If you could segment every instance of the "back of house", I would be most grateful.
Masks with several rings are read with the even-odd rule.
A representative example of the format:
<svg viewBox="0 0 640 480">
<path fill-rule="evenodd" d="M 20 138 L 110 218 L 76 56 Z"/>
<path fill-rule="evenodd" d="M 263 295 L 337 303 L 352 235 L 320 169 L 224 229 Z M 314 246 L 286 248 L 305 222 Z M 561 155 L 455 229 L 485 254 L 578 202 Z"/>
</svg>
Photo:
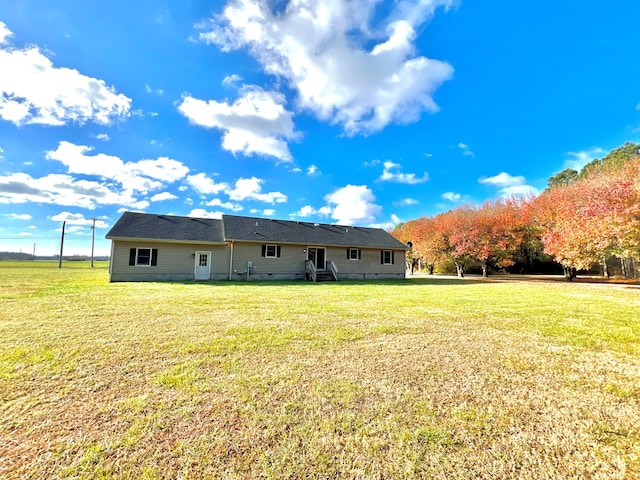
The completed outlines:
<svg viewBox="0 0 640 480">
<path fill-rule="evenodd" d="M 406 246 L 382 229 L 226 215 L 219 219 L 199 218 L 131 212 L 125 212 L 105 236 L 112 241 L 110 272 L 111 281 L 255 280 L 278 279 L 282 280 L 303 279 L 315 281 L 325 280 L 387 278 L 404 278 Z"/>
</svg>

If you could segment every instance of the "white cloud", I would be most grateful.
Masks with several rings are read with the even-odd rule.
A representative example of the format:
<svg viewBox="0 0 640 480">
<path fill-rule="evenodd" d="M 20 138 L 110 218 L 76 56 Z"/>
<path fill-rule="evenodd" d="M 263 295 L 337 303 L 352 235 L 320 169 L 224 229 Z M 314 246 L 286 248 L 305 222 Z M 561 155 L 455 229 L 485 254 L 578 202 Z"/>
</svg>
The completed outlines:
<svg viewBox="0 0 640 480">
<path fill-rule="evenodd" d="M 243 210 L 243 206 L 239 204 L 231 202 L 222 202 L 220 199 L 216 198 L 206 203 L 207 206 L 218 206 L 225 209 L 238 212 Z"/>
<path fill-rule="evenodd" d="M 313 164 L 307 168 L 307 175 L 311 175 L 318 174 L 320 173 L 317 166 Z"/>
<path fill-rule="evenodd" d="M 461 150 L 462 150 L 462 155 L 465 156 L 475 157 L 475 154 L 470 150 L 469 146 L 461 142 L 456 146 Z"/>
<path fill-rule="evenodd" d="M 19 220 L 28 220 L 32 219 L 32 216 L 28 214 L 15 214 L 11 213 L 13 214 L 9 214 L 10 217 Z"/>
<path fill-rule="evenodd" d="M 264 180 L 254 177 L 249 178 L 241 178 L 235 182 L 235 188 L 232 189 L 226 192 L 229 196 L 231 200 L 240 201 L 249 199 L 272 204 L 275 203 L 283 203 L 287 201 L 287 196 L 279 192 L 262 193 L 262 184 Z"/>
<path fill-rule="evenodd" d="M 507 198 L 513 196 L 534 196 L 539 194 L 539 191 L 534 187 L 526 184 L 526 180 L 524 176 L 513 176 L 506 172 L 502 172 L 492 177 L 482 177 L 477 181 L 482 184 L 494 186 L 500 188 L 499 192 L 501 196 Z"/>
<path fill-rule="evenodd" d="M 169 192 L 162 192 L 152 196 L 150 199 L 151 202 L 157 202 L 176 199 L 178 198 L 177 196 Z"/>
<path fill-rule="evenodd" d="M 394 203 L 395 206 L 409 206 L 418 204 L 418 201 L 414 199 L 410 198 L 406 198 Z"/>
<path fill-rule="evenodd" d="M 416 177 L 416 174 L 412 173 L 408 174 L 395 171 L 401 169 L 401 165 L 389 161 L 385 161 L 383 172 L 379 179 L 381 181 L 389 181 L 397 183 L 410 184 L 419 184 L 428 181 L 428 174 L 425 172 L 422 177 Z"/>
<path fill-rule="evenodd" d="M 0 203 L 21 203 L 32 202 L 94 209 L 98 205 L 121 205 L 131 209 L 143 210 L 150 205 L 150 201 L 138 199 L 137 194 L 145 194 L 152 190 L 156 190 L 185 176 L 189 169 L 180 162 L 164 157 L 153 160 L 146 159 L 135 162 L 125 162 L 118 157 L 100 153 L 93 155 L 87 155 L 93 148 L 62 141 L 55 150 L 47 152 L 46 158 L 60 162 L 67 167 L 68 173 L 99 177 L 100 181 L 92 180 L 78 179 L 71 175 L 53 174 L 38 178 L 34 178 L 24 172 L 0 177 Z M 164 197 L 153 196 L 154 201 Z"/>
<path fill-rule="evenodd" d="M 451 192 L 446 192 L 441 195 L 442 198 L 450 201 L 456 203 L 454 202 L 459 202 L 461 199 L 461 195 L 457 193 Z"/>
<path fill-rule="evenodd" d="M 95 155 L 86 155 L 94 149 L 88 146 L 76 145 L 62 140 L 54 151 L 48 151 L 45 158 L 58 161 L 67 166 L 69 173 L 99 176 L 119 182 L 125 190 L 136 191 L 144 193 L 161 188 L 167 183 L 171 183 L 182 178 L 188 173 L 189 169 L 181 162 L 164 157 L 160 157 L 154 160 L 146 159 L 135 162 L 125 162 L 118 157 L 100 153 Z"/>
<path fill-rule="evenodd" d="M 347 185 L 330 194 L 326 195 L 325 199 L 332 209 L 332 218 L 336 219 L 337 223 L 349 225 L 360 224 L 372 224 L 375 220 L 376 216 L 380 214 L 382 210 L 381 206 L 375 204 L 375 197 L 372 191 L 365 185 Z"/>
<path fill-rule="evenodd" d="M 508 198 L 513 196 L 517 196 L 530 197 L 539 195 L 539 190 L 534 187 L 530 185 L 515 185 L 511 186 L 505 187 L 500 190 L 500 195 L 505 198 Z"/>
<path fill-rule="evenodd" d="M 9 38 L 13 37 L 13 34 L 9 29 L 4 22 L 0 21 L 0 46 L 7 44 Z"/>
<path fill-rule="evenodd" d="M 236 74 L 232 74 L 232 75 L 227 76 L 226 75 L 222 81 L 222 85 L 225 86 L 235 86 L 235 85 L 243 80 L 243 77 L 240 76 Z"/>
<path fill-rule="evenodd" d="M 321 216 L 325 217 L 331 215 L 332 211 L 332 208 L 328 206 L 321 207 L 320 209 L 316 209 L 309 205 L 304 206 L 298 211 L 291 215 L 294 217 L 298 217 L 305 218 L 317 215 L 317 216 Z"/>
<path fill-rule="evenodd" d="M 227 182 L 216 183 L 203 173 L 188 176 L 185 182 L 201 195 L 206 195 L 210 194 L 217 195 L 221 193 L 226 194 L 233 201 L 240 202 L 238 201 L 252 200 L 271 204 L 278 203 L 283 203 L 287 201 L 287 196 L 280 192 L 271 192 L 263 193 L 262 188 L 264 180 L 256 177 L 246 178 L 239 178 L 232 187 Z M 243 210 L 241 205 L 229 202 L 223 202 L 218 199 L 213 199 L 206 205 L 211 206 L 219 206 L 236 211 Z"/>
<path fill-rule="evenodd" d="M 1 146 L 0 149 L 0 160 L 4 159 L 4 150 Z"/>
<path fill-rule="evenodd" d="M 392 214 L 389 221 L 381 223 L 377 223 L 369 224 L 368 227 L 374 228 L 378 228 L 389 231 L 393 229 L 398 224 L 403 222 L 404 221 L 397 216 L 398 215 Z"/>
<path fill-rule="evenodd" d="M 505 172 L 502 172 L 492 177 L 481 177 L 478 181 L 479 183 L 502 187 L 519 186 L 524 185 L 526 180 L 524 176 L 513 176 Z"/>
<path fill-rule="evenodd" d="M 217 219 L 221 219 L 223 214 L 221 213 L 223 212 L 210 212 L 206 210 L 202 209 L 193 209 L 188 215 L 189 217 L 206 218 Z"/>
<path fill-rule="evenodd" d="M 211 194 L 216 194 L 229 189 L 229 185 L 223 182 L 219 183 L 215 182 L 202 172 L 197 174 L 188 176 L 186 179 L 186 183 L 194 189 L 198 193 L 202 195 Z"/>
<path fill-rule="evenodd" d="M 274 13 L 271 2 L 257 2 L 250 0 L 229 0 L 223 12 L 203 27 L 200 40 L 218 45 L 223 51 L 246 49 L 258 60 L 264 72 L 285 80 L 297 93 L 298 106 L 313 113 L 322 120 L 341 125 L 347 134 L 378 132 L 390 123 L 409 123 L 417 120 L 422 112 L 439 110 L 432 97 L 436 89 L 452 76 L 453 69 L 448 63 L 418 55 L 415 43 L 418 33 L 433 16 L 437 6 L 450 7 L 455 0 L 398 0 L 385 17 L 381 18 L 378 2 L 371 0 L 352 1 L 344 0 L 300 0 L 288 2 L 285 7 Z M 375 16 L 376 24 L 368 25 Z"/>
<path fill-rule="evenodd" d="M 95 136 L 96 139 L 104 141 L 109 141 L 110 139 L 109 135 L 105 133 L 100 133 Z"/>
<path fill-rule="evenodd" d="M 15 173 L 7 176 L 0 176 L 0 204 L 20 204 L 29 202 L 69 206 L 82 208 L 93 209 L 98 205 L 122 205 L 134 209 L 143 209 L 149 206 L 148 201 L 141 201 L 134 197 L 132 191 L 126 190 L 120 192 L 113 190 L 113 186 L 106 183 L 84 180 L 78 180 L 68 175 L 52 174 L 38 178 L 34 178 L 25 173 Z"/>
<path fill-rule="evenodd" d="M 51 216 L 50 220 L 57 222 L 61 222 L 63 221 L 70 225 L 83 226 L 90 226 L 94 223 L 92 218 L 85 218 L 83 214 L 77 213 L 76 214 L 64 211 L 56 215 Z M 95 224 L 96 228 L 107 228 L 110 226 L 104 221 L 97 218 Z"/>
<path fill-rule="evenodd" d="M 308 205 L 306 205 L 292 215 L 305 218 L 316 214 L 317 214 L 317 210 L 315 210 L 312 206 Z"/>
<path fill-rule="evenodd" d="M 276 215 L 276 211 L 273 209 L 264 209 L 262 213 L 263 213 L 264 216 L 274 216 Z"/>
<path fill-rule="evenodd" d="M 291 161 L 292 157 L 287 142 L 298 137 L 292 119 L 292 113 L 284 108 L 285 97 L 277 92 L 268 92 L 256 87 L 244 87 L 240 92 L 241 97 L 232 103 L 200 100 L 185 94 L 177 109 L 194 124 L 209 128 L 218 128 L 224 132 L 222 146 L 226 150 L 235 153 L 239 152 L 247 156 L 257 155 L 274 157 L 282 161 Z"/>
<path fill-rule="evenodd" d="M 154 89 L 147 84 L 145 84 L 145 90 L 147 93 L 151 93 L 161 96 L 165 93 L 164 92 L 162 89 Z"/>
<path fill-rule="evenodd" d="M 74 69 L 54 66 L 51 60 L 41 53 L 38 47 L 29 47 L 22 49 L 11 48 L 7 43 L 12 34 L 3 22 L 0 28 L 0 76 L 0 117 L 17 125 L 28 124 L 39 124 L 58 126 L 73 122 L 82 124 L 88 121 L 106 125 L 129 116 L 131 99 L 122 94 L 116 93 L 114 88 L 106 85 L 105 81 L 83 75 Z"/>
<path fill-rule="evenodd" d="M 189 168 L 181 162 L 176 160 L 165 157 L 159 157 L 156 159 L 145 159 L 134 162 L 126 162 L 125 167 L 129 174 L 138 177 L 148 177 L 159 180 L 166 183 L 170 183 L 182 179 L 189 172 Z"/>
<path fill-rule="evenodd" d="M 570 168 L 579 171 L 587 164 L 597 158 L 601 157 L 607 153 L 602 148 L 596 147 L 592 147 L 592 148 L 585 150 L 574 152 L 568 152 L 568 156 L 572 157 L 564 162 L 564 169 Z"/>
</svg>

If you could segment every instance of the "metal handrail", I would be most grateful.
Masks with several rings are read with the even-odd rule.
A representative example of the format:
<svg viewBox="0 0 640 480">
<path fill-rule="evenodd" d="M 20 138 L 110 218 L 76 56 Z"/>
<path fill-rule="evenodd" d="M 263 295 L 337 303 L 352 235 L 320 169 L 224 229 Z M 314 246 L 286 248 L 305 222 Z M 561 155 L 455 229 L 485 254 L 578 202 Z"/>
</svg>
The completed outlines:
<svg viewBox="0 0 640 480">
<path fill-rule="evenodd" d="M 306 260 L 305 265 L 306 263 L 306 273 L 309 273 L 312 281 L 315 282 L 317 281 L 317 270 L 314 264 L 311 260 Z"/>
<path fill-rule="evenodd" d="M 337 267 L 333 261 L 329 261 L 328 263 L 329 265 L 329 269 L 332 273 L 336 281 L 338 281 L 338 269 Z"/>
</svg>

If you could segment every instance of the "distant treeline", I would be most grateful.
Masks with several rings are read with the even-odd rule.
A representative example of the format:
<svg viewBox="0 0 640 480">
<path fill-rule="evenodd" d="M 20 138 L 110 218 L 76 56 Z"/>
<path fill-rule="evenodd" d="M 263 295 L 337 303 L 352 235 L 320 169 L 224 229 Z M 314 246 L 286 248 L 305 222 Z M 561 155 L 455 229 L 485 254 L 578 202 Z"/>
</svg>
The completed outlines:
<svg viewBox="0 0 640 480">
<path fill-rule="evenodd" d="M 59 256 L 55 255 L 49 256 L 40 256 L 18 252 L 0 252 L 0 261 L 32 261 L 36 260 L 40 261 L 53 260 L 59 260 Z M 92 257 L 83 255 L 73 255 L 69 256 L 63 256 L 63 261 L 90 261 Z M 108 261 L 110 257 L 106 256 L 94 256 L 94 261 Z"/>
</svg>

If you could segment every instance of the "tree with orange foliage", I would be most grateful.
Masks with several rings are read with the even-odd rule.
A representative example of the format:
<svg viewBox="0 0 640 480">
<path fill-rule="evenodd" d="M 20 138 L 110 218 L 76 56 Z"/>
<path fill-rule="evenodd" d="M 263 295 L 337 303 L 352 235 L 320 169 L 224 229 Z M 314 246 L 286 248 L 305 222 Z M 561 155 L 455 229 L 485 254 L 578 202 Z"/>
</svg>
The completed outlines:
<svg viewBox="0 0 640 480">
<path fill-rule="evenodd" d="M 520 205 L 515 201 L 488 201 L 480 207 L 463 206 L 444 214 L 449 250 L 459 276 L 464 276 L 464 270 L 468 260 L 473 259 L 480 263 L 484 277 L 488 276 L 488 269 L 490 264 L 502 267 L 513 266 L 515 253 L 523 242 L 526 229 L 525 219 L 521 214 Z"/>
<path fill-rule="evenodd" d="M 446 242 L 442 232 L 437 226 L 436 219 L 432 218 L 421 218 L 416 223 L 414 228 L 415 240 L 414 247 L 422 262 L 430 275 L 434 273 L 435 267 L 446 259 L 445 253 L 447 248 Z"/>
<path fill-rule="evenodd" d="M 547 190 L 533 202 L 533 216 L 542 229 L 542 238 L 546 252 L 553 255 L 554 259 L 563 265 L 567 279 L 571 280 L 575 274 L 575 270 L 586 269 L 596 262 L 603 263 L 607 257 L 615 256 L 623 260 L 628 257 L 637 257 L 640 247 L 640 159 L 629 162 L 616 170 L 594 171 L 586 178 L 567 185 L 556 186 Z"/>
<path fill-rule="evenodd" d="M 411 243 L 411 250 L 408 256 L 409 268 L 414 267 L 418 260 L 425 267 L 431 276 L 434 272 L 435 267 L 445 259 L 446 242 L 445 242 L 441 231 L 438 230 L 434 218 L 422 217 L 418 219 L 409 221 L 396 227 L 392 233 L 397 239 L 406 244 Z"/>
<path fill-rule="evenodd" d="M 405 257 L 406 261 L 406 269 L 411 271 L 412 275 L 419 257 L 414 246 L 414 228 L 417 220 L 410 220 L 410 221 L 397 225 L 391 233 L 396 239 L 409 246 L 410 248 Z"/>
</svg>

